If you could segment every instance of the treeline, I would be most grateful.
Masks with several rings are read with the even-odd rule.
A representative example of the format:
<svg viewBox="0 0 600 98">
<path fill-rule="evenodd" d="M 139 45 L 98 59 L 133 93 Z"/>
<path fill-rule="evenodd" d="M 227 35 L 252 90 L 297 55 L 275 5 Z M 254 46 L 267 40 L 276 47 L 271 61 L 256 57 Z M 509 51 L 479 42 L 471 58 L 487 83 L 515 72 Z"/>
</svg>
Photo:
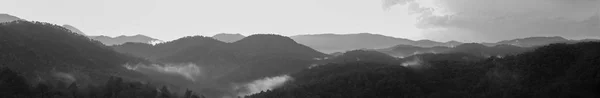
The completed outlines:
<svg viewBox="0 0 600 98">
<path fill-rule="evenodd" d="M 0 68 L 0 98 L 206 98 L 202 95 L 200 95 L 188 90 L 182 95 L 178 95 L 177 93 L 170 91 L 165 85 L 159 88 L 150 84 L 146 84 L 141 82 L 129 82 L 119 77 L 111 77 L 102 85 L 80 85 L 76 82 L 68 83 L 60 81 L 53 83 L 43 83 L 31 84 L 19 73 L 7 68 Z"/>
<path fill-rule="evenodd" d="M 600 97 L 600 42 L 584 42 L 575 44 L 556 44 L 540 47 L 533 51 L 511 56 L 473 59 L 472 56 L 452 54 L 426 54 L 409 57 L 403 60 L 407 62 L 417 58 L 421 60 L 418 65 L 408 66 L 400 66 L 400 64 L 394 63 L 364 61 L 340 63 L 332 63 L 312 68 L 292 75 L 294 80 L 277 89 L 266 91 L 245 97 L 250 98 L 401 98 L 405 97 L 414 98 L 436 98 L 440 97 L 461 98 L 529 98 L 535 97 L 540 98 L 558 97 L 579 98 L 595 98 Z"/>
</svg>

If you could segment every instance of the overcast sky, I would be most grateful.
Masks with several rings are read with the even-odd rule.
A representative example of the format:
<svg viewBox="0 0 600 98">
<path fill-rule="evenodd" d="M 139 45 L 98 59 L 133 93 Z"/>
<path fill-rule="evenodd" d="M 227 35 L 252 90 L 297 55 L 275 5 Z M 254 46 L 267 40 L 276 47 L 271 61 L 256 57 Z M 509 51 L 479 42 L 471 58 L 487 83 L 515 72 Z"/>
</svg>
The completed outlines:
<svg viewBox="0 0 600 98">
<path fill-rule="evenodd" d="M 196 35 L 202 35 L 211 36 L 217 33 L 240 33 L 246 35 L 261 33 L 270 33 L 286 35 L 329 33 L 336 33 L 340 34 L 368 32 L 403 38 L 416 39 L 430 39 L 440 41 L 456 40 L 468 42 L 491 41 L 531 36 L 563 36 L 576 39 L 587 38 L 600 38 L 600 19 L 598 15 L 600 7 L 600 0 L 2 0 L 0 4 L 0 13 L 5 13 L 17 16 L 23 19 L 61 24 L 68 24 L 76 27 L 89 35 L 106 35 L 110 36 L 142 34 L 168 41 L 185 36 Z"/>
</svg>

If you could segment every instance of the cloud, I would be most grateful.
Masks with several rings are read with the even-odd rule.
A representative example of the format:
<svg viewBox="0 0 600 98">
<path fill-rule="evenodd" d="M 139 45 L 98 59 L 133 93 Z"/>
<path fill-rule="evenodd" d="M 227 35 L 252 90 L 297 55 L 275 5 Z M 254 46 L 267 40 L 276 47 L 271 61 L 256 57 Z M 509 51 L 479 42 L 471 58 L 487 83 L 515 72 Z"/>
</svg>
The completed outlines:
<svg viewBox="0 0 600 98">
<path fill-rule="evenodd" d="M 466 39 L 478 41 L 494 41 L 518 37 L 529 36 L 564 36 L 574 38 L 585 37 L 589 36 L 596 37 L 600 37 L 600 30 L 598 14 L 600 9 L 600 0 L 383 0 L 384 7 L 389 8 L 394 5 L 399 6 L 406 6 L 411 11 L 410 14 L 418 16 L 416 26 L 430 32 L 425 32 L 425 37 L 433 37 L 433 39 L 443 39 L 447 40 Z M 465 37 L 462 35 L 471 35 L 481 38 L 473 38 Z"/>
<path fill-rule="evenodd" d="M 240 91 L 237 96 L 245 96 L 261 92 L 262 91 L 272 90 L 273 89 L 282 85 L 287 81 L 291 80 L 292 78 L 288 75 L 280 75 L 282 76 L 268 77 L 250 82 L 241 86 L 235 87 Z"/>
</svg>

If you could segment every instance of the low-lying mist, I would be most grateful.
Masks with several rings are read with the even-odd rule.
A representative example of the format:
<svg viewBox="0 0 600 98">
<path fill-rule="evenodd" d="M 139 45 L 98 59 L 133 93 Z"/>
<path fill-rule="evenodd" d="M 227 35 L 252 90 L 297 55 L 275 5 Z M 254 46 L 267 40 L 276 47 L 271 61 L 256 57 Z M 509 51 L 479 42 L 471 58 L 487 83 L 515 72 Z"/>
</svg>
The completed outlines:
<svg viewBox="0 0 600 98">
<path fill-rule="evenodd" d="M 288 75 L 280 75 L 282 76 L 268 77 L 262 79 L 256 80 L 245 84 L 239 85 L 235 85 L 234 87 L 238 92 L 237 96 L 245 96 L 257 93 L 259 93 L 262 91 L 272 90 L 273 89 L 281 86 L 286 82 L 292 80 L 292 79 L 293 78 Z"/>
<path fill-rule="evenodd" d="M 162 65 L 158 64 L 124 64 L 123 67 L 144 74 L 149 77 L 152 81 L 164 83 L 168 84 L 172 86 L 176 87 L 177 91 L 183 91 L 187 89 L 206 95 L 208 97 L 232 98 L 236 98 L 239 96 L 244 96 L 254 94 L 263 91 L 271 90 L 277 87 L 281 86 L 286 82 L 293 79 L 288 75 L 284 75 L 269 77 L 262 78 L 247 82 L 240 82 L 220 81 L 215 78 L 209 78 L 211 77 L 207 70 L 211 70 L 202 67 L 193 63 L 183 63 L 181 64 L 166 64 Z"/>
<path fill-rule="evenodd" d="M 127 64 L 123 65 L 125 68 L 149 75 L 157 75 L 161 74 L 172 75 L 177 75 L 181 76 L 190 81 L 196 81 L 201 75 L 202 77 L 202 68 L 201 68 L 195 64 L 191 63 L 186 63 L 184 64 L 167 64 L 163 65 L 153 64 L 148 65 L 142 64 L 137 64 L 133 65 Z"/>
</svg>

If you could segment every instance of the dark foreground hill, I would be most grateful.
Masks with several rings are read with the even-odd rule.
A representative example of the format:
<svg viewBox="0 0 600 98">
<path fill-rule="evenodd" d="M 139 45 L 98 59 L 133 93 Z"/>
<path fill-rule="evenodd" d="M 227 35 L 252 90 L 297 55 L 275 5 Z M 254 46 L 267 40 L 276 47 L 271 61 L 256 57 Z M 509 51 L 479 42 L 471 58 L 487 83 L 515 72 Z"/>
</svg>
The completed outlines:
<svg viewBox="0 0 600 98">
<path fill-rule="evenodd" d="M 121 64 L 130 63 L 144 62 L 144 60 L 118 53 L 98 42 L 89 39 L 82 35 L 76 34 L 65 28 L 52 24 L 39 22 L 19 21 L 12 21 L 14 22 L 0 24 L 0 66 L 4 66 L 23 73 L 27 78 L 38 78 L 38 81 L 45 81 L 49 79 L 54 79 L 62 77 L 75 77 L 73 81 L 91 81 L 100 78 L 94 76 L 103 76 L 107 79 L 107 76 L 123 74 L 127 71 Z"/>
<path fill-rule="evenodd" d="M 333 63 L 312 68 L 292 75 L 293 81 L 289 81 L 282 87 L 249 96 L 251 98 L 365 98 L 434 97 L 474 97 L 485 98 L 489 97 L 496 98 L 527 98 L 536 97 L 540 98 L 557 97 L 571 98 L 575 97 L 584 98 L 594 98 L 600 96 L 600 78 L 596 76 L 600 73 L 600 42 L 584 42 L 575 44 L 553 44 L 537 48 L 535 51 L 527 52 L 521 54 L 502 57 L 478 58 L 474 56 L 447 54 L 427 54 L 417 55 L 405 58 L 403 66 L 398 65 L 372 62 L 359 62 Z"/>
<path fill-rule="evenodd" d="M 99 42 L 89 39 L 83 35 L 77 34 L 61 26 L 47 23 L 23 21 L 12 21 L 14 22 L 0 23 L 0 98 L 113 98 L 118 97 L 122 98 L 143 97 L 180 98 L 180 96 L 170 92 L 168 88 L 164 86 L 159 90 L 158 86 L 144 82 L 136 81 L 139 79 L 144 79 L 145 76 L 139 73 L 128 70 L 122 65 L 128 63 L 147 63 L 147 61 L 113 51 L 112 48 L 105 46 Z M 185 96 L 189 97 L 194 96 L 197 98 L 202 97 L 187 91 Z"/>
</svg>

